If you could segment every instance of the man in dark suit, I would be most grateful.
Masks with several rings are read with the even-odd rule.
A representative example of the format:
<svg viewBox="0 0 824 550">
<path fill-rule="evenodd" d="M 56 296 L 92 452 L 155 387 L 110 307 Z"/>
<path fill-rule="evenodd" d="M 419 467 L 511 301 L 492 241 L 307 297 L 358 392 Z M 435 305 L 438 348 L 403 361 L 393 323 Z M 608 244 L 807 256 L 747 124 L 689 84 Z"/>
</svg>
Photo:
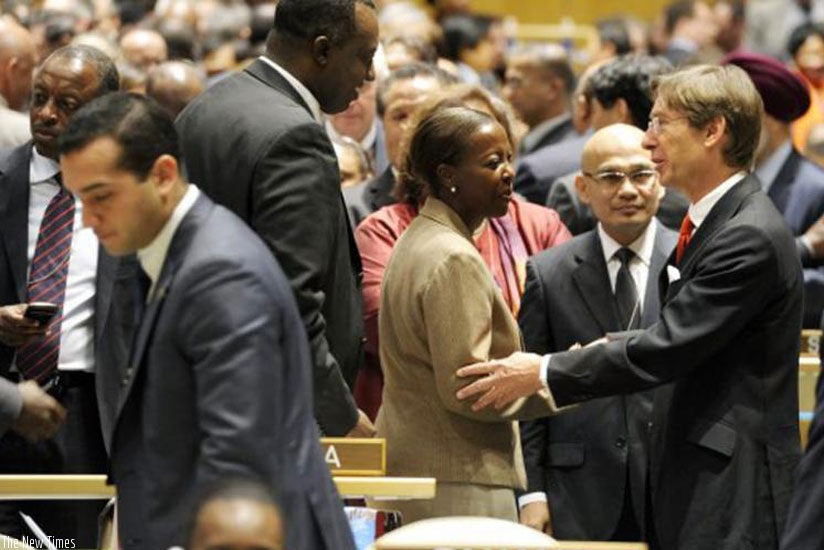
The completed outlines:
<svg viewBox="0 0 824 550">
<path fill-rule="evenodd" d="M 211 198 L 235 212 L 263 238 L 288 276 L 297 299 L 312 348 L 315 415 L 322 430 L 329 435 L 374 435 L 374 429 L 365 414 L 357 410 L 350 391 L 363 357 L 363 329 L 360 287 L 361 265 L 340 192 L 340 180 L 333 148 L 321 123 L 321 109 L 329 114 L 341 111 L 357 96 L 360 85 L 373 79 L 372 58 L 377 45 L 377 20 L 373 0 L 281 0 L 265 53 L 246 69 L 215 84 L 188 105 L 177 120 L 189 177 Z"/>
<path fill-rule="evenodd" d="M 652 220 L 663 192 L 648 151 L 642 149 L 643 132 L 634 126 L 615 124 L 594 133 L 582 155 L 584 172 L 575 181 L 583 201 L 590 206 L 599 221 L 598 228 L 532 258 L 527 265 L 527 279 L 520 319 L 526 350 L 541 354 L 567 350 L 574 345 L 595 341 L 605 333 L 652 325 L 659 315 L 658 276 L 673 248 L 678 235 Z M 567 540 L 642 540 L 644 520 L 648 427 L 653 402 L 650 392 L 592 400 L 568 413 L 534 421 L 520 422 L 529 493 L 521 497 L 521 522 Z"/>
<path fill-rule="evenodd" d="M 508 57 L 503 90 L 503 95 L 510 103 L 519 117 L 529 128 L 529 132 L 523 137 L 519 146 L 519 153 L 523 155 L 532 153 L 549 146 L 577 136 L 570 113 L 571 99 L 575 89 L 575 76 L 570 64 L 566 50 L 558 45 L 546 45 L 535 47 L 529 47 L 513 53 Z"/>
<path fill-rule="evenodd" d="M 435 66 L 417 62 L 400 67 L 379 83 L 377 94 L 377 112 L 382 121 L 385 137 L 386 149 L 390 164 L 386 169 L 374 178 L 343 190 L 343 194 L 352 227 L 356 227 L 367 216 L 383 207 L 397 202 L 393 194 L 396 182 L 396 174 L 403 169 L 404 156 L 401 142 L 412 121 L 415 110 L 435 91 L 446 85 L 458 83 L 456 78 Z"/>
<path fill-rule="evenodd" d="M 113 256 L 137 253 L 143 272 L 142 288 L 146 299 L 127 368 L 113 433 L 110 474 L 118 490 L 118 530 L 122 548 L 154 550 L 187 543 L 187 522 L 203 489 L 220 479 L 240 477 L 261 481 L 281 497 L 287 525 L 287 548 L 298 550 L 353 550 L 352 536 L 320 448 L 313 417 L 307 340 L 287 279 L 262 241 L 238 218 L 180 179 L 178 137 L 171 119 L 155 101 L 126 93 L 105 96 L 79 112 L 60 141 L 61 161 L 67 187 L 83 201 L 85 221 Z"/>
<path fill-rule="evenodd" d="M 810 427 L 807 447 L 796 474 L 795 487 L 788 515 L 786 529 L 781 541 L 781 550 L 806 550 L 824 547 L 824 474 L 822 466 L 824 462 L 824 377 L 819 376 L 816 387 L 816 402 L 814 415 Z M 821 364 L 824 364 L 824 347 L 820 347 L 819 352 Z M 823 314 L 819 327 L 824 330 L 824 316 Z"/>
<path fill-rule="evenodd" d="M 765 110 L 762 120 L 762 134 L 756 154 L 756 173 L 766 192 L 785 219 L 796 239 L 797 249 L 804 268 L 804 328 L 818 328 L 824 307 L 824 267 L 811 265 L 810 257 L 814 250 L 804 235 L 824 213 L 824 170 L 800 154 L 792 144 L 790 128 L 792 122 L 807 112 L 810 104 L 809 92 L 804 82 L 777 60 L 763 55 L 747 53 L 736 53 L 725 57 L 724 62 L 737 65 L 747 72 L 761 95 Z"/>
<path fill-rule="evenodd" d="M 37 70 L 34 80 L 33 102 L 30 110 L 33 141 L 13 150 L 0 163 L 0 286 L 0 375 L 14 381 L 25 379 L 36 381 L 60 400 L 68 411 L 67 423 L 50 439 L 40 444 L 31 444 L 11 433 L 0 440 L 0 470 L 4 473 L 104 473 L 119 385 L 119 370 L 127 360 L 133 322 L 133 259 L 115 259 L 104 252 L 93 234 L 82 227 L 82 210 L 61 185 L 56 142 L 75 110 L 98 96 L 119 89 L 119 77 L 113 62 L 98 50 L 84 46 L 72 46 L 55 51 Z M 33 517 L 48 535 L 61 539 L 73 539 L 79 547 L 96 546 L 96 519 L 104 502 L 49 502 L 27 501 L 0 504 L 0 532 L 15 536 L 28 533 L 16 511 L 22 510 Z M 25 318 L 27 302 L 54 302 L 60 309 L 52 322 L 37 324 Z"/>
<path fill-rule="evenodd" d="M 803 279 L 792 235 L 755 176 L 748 175 L 760 132 L 762 101 L 747 74 L 736 66 L 697 66 L 661 78 L 645 142 L 664 184 L 681 189 L 692 201 L 673 257 L 662 274 L 662 307 L 657 323 L 645 330 L 614 336 L 608 342 L 552 355 L 520 354 L 458 370 L 460 376 L 486 375 L 458 393 L 463 398 L 482 393 L 474 407 L 499 406 L 547 385 L 560 406 L 604 396 L 636 392 L 668 384 L 656 393 L 651 431 L 648 535 L 653 550 L 776 549 L 783 530 L 792 489 L 793 473 L 799 458 L 797 372 L 802 309 Z"/>
</svg>

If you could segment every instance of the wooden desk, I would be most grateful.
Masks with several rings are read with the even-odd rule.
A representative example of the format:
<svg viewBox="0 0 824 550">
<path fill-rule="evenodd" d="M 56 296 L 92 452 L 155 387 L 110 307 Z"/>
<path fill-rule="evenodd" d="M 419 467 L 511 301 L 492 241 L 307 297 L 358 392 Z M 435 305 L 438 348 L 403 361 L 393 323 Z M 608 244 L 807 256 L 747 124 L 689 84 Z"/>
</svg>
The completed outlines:
<svg viewBox="0 0 824 550">
<path fill-rule="evenodd" d="M 66 500 L 89 499 L 109 499 L 115 495 L 115 488 L 105 484 L 106 476 L 100 475 L 0 475 L 0 500 Z M 434 478 L 351 477 L 333 477 L 342 497 L 353 498 L 368 496 L 378 498 L 419 499 L 430 499 L 434 497 L 436 482 Z"/>
</svg>

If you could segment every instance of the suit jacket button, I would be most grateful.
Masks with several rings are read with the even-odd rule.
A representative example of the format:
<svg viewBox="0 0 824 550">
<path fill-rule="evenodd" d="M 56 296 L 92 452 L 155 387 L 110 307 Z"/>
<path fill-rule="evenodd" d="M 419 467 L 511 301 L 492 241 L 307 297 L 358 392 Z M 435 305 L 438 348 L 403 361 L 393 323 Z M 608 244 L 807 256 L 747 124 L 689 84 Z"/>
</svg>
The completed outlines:
<svg viewBox="0 0 824 550">
<path fill-rule="evenodd" d="M 128 386 L 130 378 L 129 376 L 124 376 L 122 380 L 121 381 L 121 387 L 124 387 Z"/>
<path fill-rule="evenodd" d="M 623 437 L 618 437 L 615 443 L 615 446 L 620 449 L 622 449 L 627 446 L 626 445 L 626 439 Z"/>
</svg>

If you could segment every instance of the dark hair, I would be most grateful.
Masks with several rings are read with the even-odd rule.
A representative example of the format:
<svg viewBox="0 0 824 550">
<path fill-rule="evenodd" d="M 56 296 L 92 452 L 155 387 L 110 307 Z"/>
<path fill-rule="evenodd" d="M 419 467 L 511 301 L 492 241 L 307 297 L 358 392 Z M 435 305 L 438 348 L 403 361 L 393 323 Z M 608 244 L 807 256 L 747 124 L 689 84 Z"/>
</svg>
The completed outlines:
<svg viewBox="0 0 824 550">
<path fill-rule="evenodd" d="M 286 35 L 297 38 L 310 40 L 322 35 L 328 37 L 333 44 L 341 44 L 356 33 L 355 14 L 355 5 L 360 3 L 376 10 L 373 0 L 280 0 L 276 8 L 274 22 L 274 29 L 278 35 Z"/>
<path fill-rule="evenodd" d="M 417 62 L 405 65 L 390 73 L 388 77 L 380 81 L 377 91 L 377 108 L 378 116 L 382 118 L 385 112 L 386 106 L 386 97 L 392 86 L 398 82 L 406 80 L 411 80 L 418 77 L 430 77 L 436 79 L 441 86 L 445 86 L 458 83 L 459 79 L 453 75 L 436 66 Z"/>
<path fill-rule="evenodd" d="M 694 17 L 695 13 L 695 0 L 678 0 L 668 5 L 665 9 L 665 29 L 667 34 L 671 34 L 677 24 L 681 19 Z"/>
<path fill-rule="evenodd" d="M 88 64 L 93 66 L 98 77 L 99 84 L 96 96 L 100 96 L 112 92 L 117 92 L 120 88 L 120 79 L 118 71 L 112 59 L 100 50 L 92 46 L 77 44 L 61 47 L 55 51 L 41 64 L 40 69 L 50 63 L 59 60 L 78 60 L 85 65 Z"/>
<path fill-rule="evenodd" d="M 158 157 L 167 153 L 180 162 L 180 151 L 177 134 L 172 119 L 162 107 L 152 99 L 139 94 L 120 92 L 102 96 L 84 106 L 73 115 L 66 130 L 58 139 L 58 147 L 61 155 L 69 154 L 85 147 L 95 140 L 104 137 L 111 137 L 121 146 L 122 152 L 117 164 L 118 168 L 131 172 L 141 179 L 145 179 Z"/>
<path fill-rule="evenodd" d="M 196 31 L 193 26 L 180 19 L 164 19 L 158 23 L 157 30 L 164 39 L 167 45 L 169 60 L 196 60 L 199 56 Z"/>
<path fill-rule="evenodd" d="M 624 99 L 630 111 L 633 124 L 642 129 L 646 129 L 654 100 L 651 82 L 655 77 L 666 74 L 672 71 L 672 65 L 663 57 L 638 54 L 630 54 L 611 61 L 596 70 L 592 75 L 587 84 L 587 95 L 598 100 L 604 108 L 611 108 L 618 99 Z"/>
<path fill-rule="evenodd" d="M 466 153 L 468 138 L 483 126 L 492 123 L 496 123 L 495 119 L 485 113 L 463 106 L 453 106 L 441 107 L 437 106 L 425 112 L 415 128 L 411 141 L 401 182 L 406 186 L 412 181 L 425 188 L 434 196 L 441 196 L 442 188 L 437 173 L 438 167 L 442 164 L 454 165 L 460 162 Z"/>
<path fill-rule="evenodd" d="M 598 32 L 599 38 L 602 43 L 608 43 L 613 45 L 615 50 L 616 55 L 620 56 L 630 53 L 632 49 L 627 23 L 623 18 L 611 18 L 603 19 L 596 22 L 596 27 Z"/>
<path fill-rule="evenodd" d="M 794 58 L 798 51 L 803 45 L 807 39 L 813 36 L 818 36 L 824 39 L 824 27 L 818 24 L 811 23 L 804 23 L 795 28 L 791 33 L 787 43 L 787 50 Z"/>
<path fill-rule="evenodd" d="M 280 515 L 280 507 L 277 500 L 270 490 L 261 482 L 249 479 L 232 477 L 228 479 L 219 479 L 207 486 L 200 495 L 195 504 L 192 515 L 189 520 L 188 541 L 191 542 L 199 515 L 206 506 L 214 501 L 229 500 L 242 500 L 256 503 L 275 509 Z"/>
<path fill-rule="evenodd" d="M 487 37 L 492 23 L 491 19 L 476 15 L 452 15 L 444 19 L 441 24 L 444 36 L 442 56 L 455 62 L 460 59 L 461 52 L 466 49 L 473 49 L 483 40 Z"/>
</svg>

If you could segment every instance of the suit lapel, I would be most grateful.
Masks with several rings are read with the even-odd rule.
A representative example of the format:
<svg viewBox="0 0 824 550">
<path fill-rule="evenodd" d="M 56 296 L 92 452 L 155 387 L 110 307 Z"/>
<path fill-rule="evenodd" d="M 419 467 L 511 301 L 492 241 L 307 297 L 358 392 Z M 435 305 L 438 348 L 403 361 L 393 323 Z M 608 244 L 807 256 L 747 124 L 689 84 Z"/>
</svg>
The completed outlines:
<svg viewBox="0 0 824 550">
<path fill-rule="evenodd" d="M 660 307 L 660 298 L 658 284 L 653 284 L 659 282 L 661 273 L 665 270 L 665 266 L 678 236 L 673 232 L 669 231 L 659 223 L 656 228 L 654 244 L 650 264 L 644 301 L 644 306 L 642 314 L 642 326 L 646 327 L 654 324 L 657 320 Z"/>
<path fill-rule="evenodd" d="M 99 341 L 107 322 L 111 301 L 113 288 L 117 269 L 119 264 L 119 260 L 107 254 L 102 246 L 98 246 L 98 261 L 96 279 L 95 304 L 95 342 Z"/>
<path fill-rule="evenodd" d="M 793 149 L 769 188 L 768 195 L 771 199 L 779 212 L 785 212 L 790 196 L 792 186 L 801 163 L 801 156 Z"/>
<path fill-rule="evenodd" d="M 30 184 L 29 171 L 32 143 L 30 142 L 18 148 L 10 155 L 4 168 L 0 188 L 0 229 L 9 258 L 8 259 L 14 280 L 14 285 L 19 302 L 26 302 L 26 294 L 28 259 L 27 253 L 28 243 L 28 218 L 30 195 Z"/>
<path fill-rule="evenodd" d="M 179 225 L 171 242 L 158 282 L 146 304 L 137 329 L 130 355 L 129 366 L 128 385 L 121 394 L 120 402 L 114 425 L 116 429 L 124 407 L 128 400 L 134 387 L 140 371 L 145 368 L 145 357 L 149 347 L 157 320 L 167 296 L 173 284 L 174 277 L 188 250 L 192 240 L 203 221 L 208 215 L 214 205 L 205 195 L 201 194 Z"/>
<path fill-rule="evenodd" d="M 614 297 L 609 284 L 609 277 L 600 240 L 596 231 L 591 231 L 584 247 L 576 253 L 576 261 L 580 264 L 573 271 L 572 276 L 580 294 L 581 298 L 598 324 L 602 333 L 614 331 L 618 326 Z"/>
<path fill-rule="evenodd" d="M 755 176 L 749 175 L 735 185 L 715 204 L 702 224 L 694 233 L 684 253 L 679 269 L 683 277 L 692 268 L 696 258 L 700 257 L 700 252 L 704 245 L 711 237 L 718 230 L 731 218 L 740 207 L 745 198 L 761 189 L 761 184 Z"/>
</svg>

